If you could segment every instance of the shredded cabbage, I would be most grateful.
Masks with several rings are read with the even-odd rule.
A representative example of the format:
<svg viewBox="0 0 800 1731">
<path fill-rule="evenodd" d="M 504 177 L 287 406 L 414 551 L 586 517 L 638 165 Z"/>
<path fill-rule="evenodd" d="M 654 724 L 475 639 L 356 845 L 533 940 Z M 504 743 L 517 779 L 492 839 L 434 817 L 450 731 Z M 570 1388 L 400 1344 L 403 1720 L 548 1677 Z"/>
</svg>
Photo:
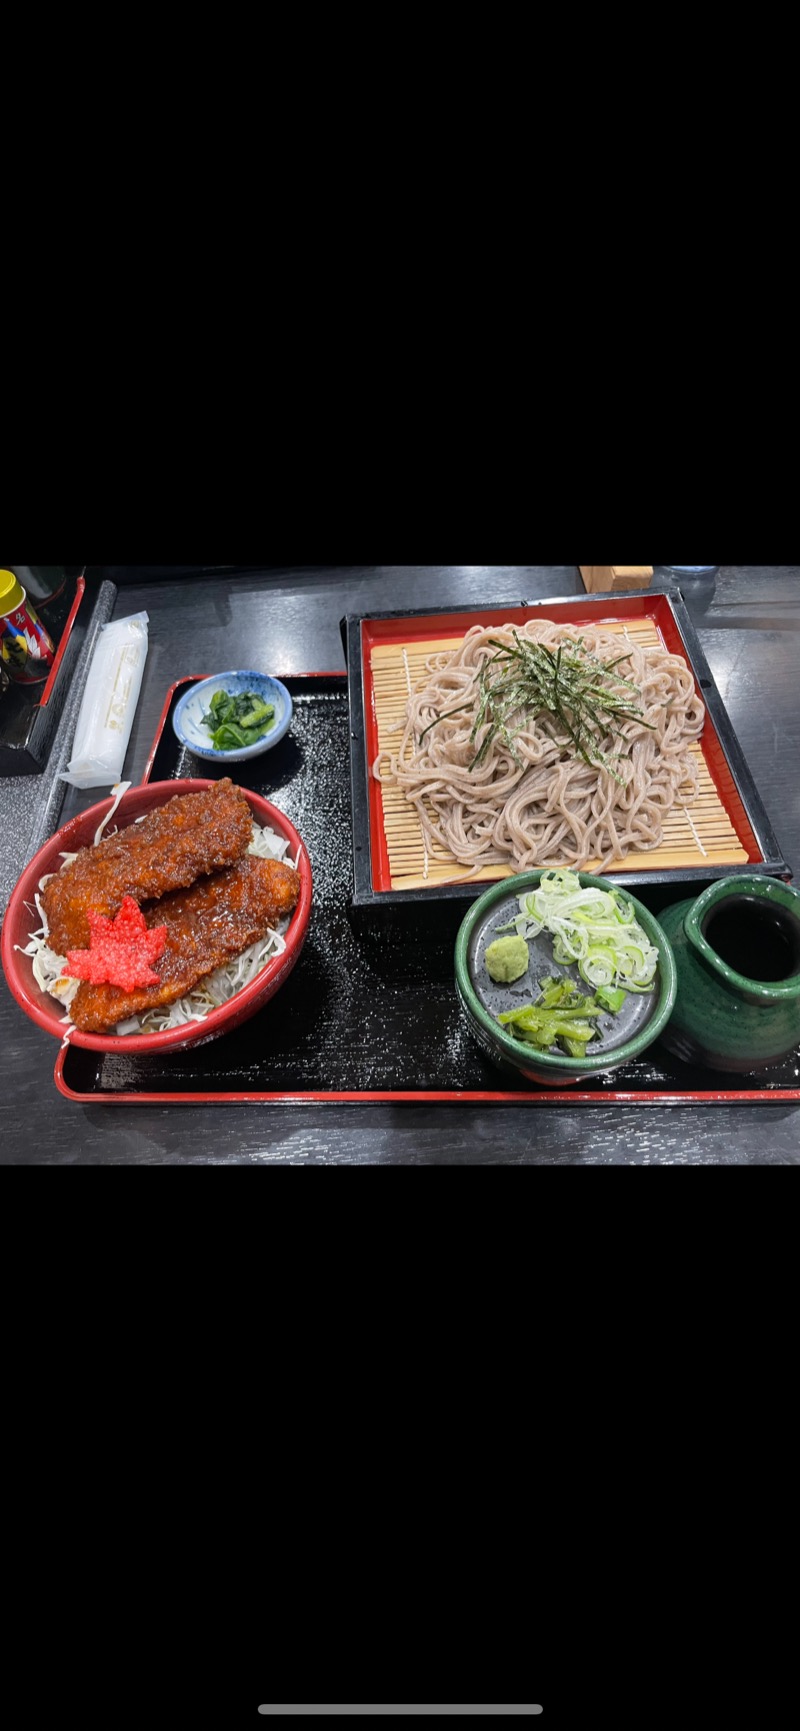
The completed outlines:
<svg viewBox="0 0 800 1731">
<path fill-rule="evenodd" d="M 202 1019 L 250 983 L 274 956 L 286 949 L 285 936 L 290 921 L 286 918 L 248 949 L 204 979 L 188 994 L 174 1004 L 131 1017 L 118 1024 L 114 1032 L 121 1035 L 160 1032 Z M 39 987 L 68 1008 L 81 982 L 64 974 L 67 958 L 58 955 L 48 946 L 46 917 L 37 892 L 34 898 L 41 925 L 30 934 L 28 945 L 15 948 L 32 958 L 32 971 Z M 247 852 L 262 858 L 285 859 L 290 843 L 268 826 L 254 826 Z M 62 869 L 77 857 L 73 852 L 62 856 Z M 53 873 L 40 879 L 39 890 L 43 888 Z M 298 859 L 285 862 L 297 869 Z M 68 1025 L 66 1039 L 73 1026 L 65 1016 Z M 110 810 L 101 828 L 109 821 Z"/>
<path fill-rule="evenodd" d="M 629 992 L 649 992 L 652 988 L 660 955 L 636 920 L 632 906 L 615 892 L 589 886 L 582 889 L 578 875 L 568 870 L 544 871 L 537 889 L 518 897 L 520 912 L 508 928 L 527 940 L 546 930 L 554 937 L 553 960 L 562 965 L 577 963 L 580 977 L 592 987 L 620 987 Z"/>
</svg>

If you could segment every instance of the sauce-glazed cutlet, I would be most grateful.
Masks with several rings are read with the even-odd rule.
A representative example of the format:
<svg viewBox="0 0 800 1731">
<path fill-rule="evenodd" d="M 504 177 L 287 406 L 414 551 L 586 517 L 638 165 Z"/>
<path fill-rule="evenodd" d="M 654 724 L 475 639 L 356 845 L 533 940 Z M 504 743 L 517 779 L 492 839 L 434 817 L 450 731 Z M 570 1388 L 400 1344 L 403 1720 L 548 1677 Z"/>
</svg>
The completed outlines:
<svg viewBox="0 0 800 1731">
<path fill-rule="evenodd" d="M 76 1026 L 86 1032 L 105 1032 L 130 1016 L 177 1001 L 196 986 L 202 978 L 247 949 L 293 910 L 299 897 L 300 881 L 297 871 L 281 862 L 249 855 L 238 864 L 195 883 L 191 888 L 171 893 L 143 911 L 147 927 L 167 926 L 166 948 L 154 965 L 161 984 L 127 991 L 110 985 L 82 982 L 70 1006 L 69 1015 Z"/>
<path fill-rule="evenodd" d="M 124 829 L 79 852 L 75 860 L 51 878 L 40 896 L 48 924 L 48 944 L 60 956 L 70 949 L 89 948 L 90 933 L 87 917 L 89 911 L 115 916 L 126 893 L 140 903 L 191 885 L 200 877 L 230 866 L 245 854 L 252 838 L 253 818 L 243 793 L 226 777 L 206 792 L 177 796 Z"/>
</svg>

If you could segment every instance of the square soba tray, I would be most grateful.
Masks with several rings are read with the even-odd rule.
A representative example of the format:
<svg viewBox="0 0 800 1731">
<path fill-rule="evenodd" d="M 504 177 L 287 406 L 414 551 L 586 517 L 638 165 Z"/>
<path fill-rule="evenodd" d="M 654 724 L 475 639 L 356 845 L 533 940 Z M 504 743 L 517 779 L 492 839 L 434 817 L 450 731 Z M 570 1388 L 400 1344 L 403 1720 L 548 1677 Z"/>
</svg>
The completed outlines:
<svg viewBox="0 0 800 1731">
<path fill-rule="evenodd" d="M 790 878 L 791 872 L 783 857 L 682 598 L 673 591 L 659 587 L 627 594 L 572 596 L 522 605 L 349 616 L 341 624 L 349 674 L 353 829 L 354 905 L 360 908 L 446 898 L 473 899 L 486 884 L 514 874 L 515 866 L 490 865 L 473 875 L 441 845 L 427 840 L 415 808 L 388 771 L 389 753 L 396 752 L 409 694 L 424 681 L 428 658 L 455 647 L 472 625 L 522 625 L 535 618 L 577 626 L 592 625 L 644 646 L 661 647 L 685 659 L 707 712 L 701 737 L 690 749 L 698 762 L 698 796 L 689 806 L 675 805 L 665 816 L 661 846 L 634 852 L 606 867 L 592 861 L 582 868 L 634 885 L 681 882 L 757 872 Z M 382 757 L 380 781 L 372 771 L 379 753 Z"/>
</svg>

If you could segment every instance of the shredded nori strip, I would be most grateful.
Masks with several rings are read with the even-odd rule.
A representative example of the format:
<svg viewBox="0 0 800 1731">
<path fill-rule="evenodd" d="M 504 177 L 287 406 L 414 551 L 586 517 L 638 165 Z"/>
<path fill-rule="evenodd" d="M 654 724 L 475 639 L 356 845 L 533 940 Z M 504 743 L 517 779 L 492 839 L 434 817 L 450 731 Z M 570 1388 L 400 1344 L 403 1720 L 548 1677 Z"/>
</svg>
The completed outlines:
<svg viewBox="0 0 800 1731">
<path fill-rule="evenodd" d="M 496 654 L 484 657 L 475 677 L 479 694 L 470 739 L 473 744 L 487 720 L 489 727 L 469 767 L 470 772 L 483 764 L 495 740 L 499 739 L 520 769 L 524 768 L 512 742 L 531 720 L 544 713 L 558 723 L 583 762 L 605 769 L 620 786 L 626 783 L 614 765 L 622 760 L 624 753 L 607 753 L 602 742 L 622 736 L 620 724 L 631 719 L 652 730 L 655 725 L 645 720 L 642 705 L 627 694 L 640 695 L 636 684 L 615 670 L 630 657 L 630 650 L 610 661 L 603 661 L 588 650 L 582 637 L 560 645 L 555 653 L 546 645 L 523 639 L 513 630 L 515 648 L 494 639 L 487 639 Z M 438 716 L 420 733 L 419 744 L 437 722 L 473 708 L 475 698 Z"/>
</svg>

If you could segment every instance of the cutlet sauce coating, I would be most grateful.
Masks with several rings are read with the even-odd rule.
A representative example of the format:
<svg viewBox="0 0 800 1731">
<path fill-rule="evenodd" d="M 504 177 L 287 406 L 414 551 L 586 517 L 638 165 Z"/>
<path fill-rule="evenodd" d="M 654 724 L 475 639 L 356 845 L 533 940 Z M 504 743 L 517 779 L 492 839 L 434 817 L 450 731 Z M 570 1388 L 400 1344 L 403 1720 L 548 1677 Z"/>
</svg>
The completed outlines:
<svg viewBox="0 0 800 1731">
<path fill-rule="evenodd" d="M 115 916 L 126 893 L 140 904 L 193 884 L 200 877 L 230 866 L 243 857 L 252 838 L 253 818 L 243 792 L 226 777 L 209 790 L 176 797 L 114 835 L 82 850 L 71 864 L 53 876 L 42 892 L 41 900 L 48 923 L 48 942 L 58 955 L 90 946 L 88 911 Z"/>
<path fill-rule="evenodd" d="M 164 954 L 155 965 L 161 984 L 128 992 L 112 986 L 82 982 L 69 1009 L 74 1024 L 85 1032 L 105 1032 L 129 1016 L 176 1002 L 216 968 L 240 954 L 292 911 L 299 897 L 300 883 L 298 872 L 283 863 L 249 855 L 238 864 L 195 883 L 191 888 L 170 893 L 143 911 L 148 929 L 164 925 L 167 931 Z"/>
</svg>

